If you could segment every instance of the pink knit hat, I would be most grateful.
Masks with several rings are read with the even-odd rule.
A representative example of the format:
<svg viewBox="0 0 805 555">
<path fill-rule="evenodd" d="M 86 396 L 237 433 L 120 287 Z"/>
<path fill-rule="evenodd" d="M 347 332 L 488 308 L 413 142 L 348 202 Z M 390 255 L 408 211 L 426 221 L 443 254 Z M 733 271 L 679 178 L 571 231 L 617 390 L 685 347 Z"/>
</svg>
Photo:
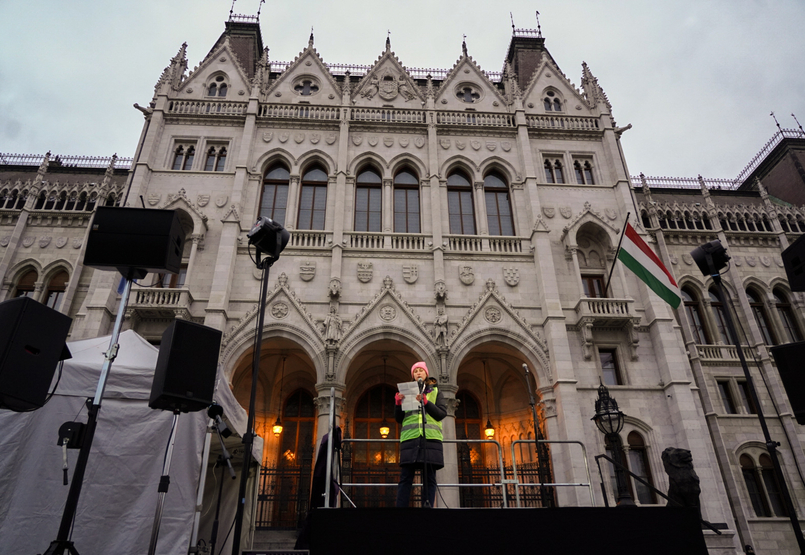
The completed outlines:
<svg viewBox="0 0 805 555">
<path fill-rule="evenodd" d="M 413 376 L 414 371 L 417 367 L 421 368 L 425 371 L 427 376 L 429 376 L 429 372 L 425 362 L 421 361 L 416 363 L 412 366 L 411 371 L 412 378 Z"/>
</svg>

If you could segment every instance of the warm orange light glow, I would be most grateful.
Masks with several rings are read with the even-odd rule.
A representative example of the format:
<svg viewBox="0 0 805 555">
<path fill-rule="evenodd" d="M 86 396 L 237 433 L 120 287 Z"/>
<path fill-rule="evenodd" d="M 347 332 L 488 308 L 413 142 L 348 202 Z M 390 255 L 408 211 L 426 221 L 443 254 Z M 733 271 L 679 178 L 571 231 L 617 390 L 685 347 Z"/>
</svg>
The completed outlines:
<svg viewBox="0 0 805 555">
<path fill-rule="evenodd" d="M 283 427 L 280 421 L 279 417 L 278 417 L 272 428 L 273 434 L 274 432 L 275 437 L 279 437 L 283 430 Z"/>
<path fill-rule="evenodd" d="M 488 420 L 485 427 L 484 432 L 486 438 L 490 440 L 494 437 L 495 431 L 491 424 L 492 423 Z"/>
<path fill-rule="evenodd" d="M 390 428 L 386 425 L 385 424 L 380 427 L 379 431 L 382 438 L 385 439 L 387 438 L 390 432 Z"/>
</svg>

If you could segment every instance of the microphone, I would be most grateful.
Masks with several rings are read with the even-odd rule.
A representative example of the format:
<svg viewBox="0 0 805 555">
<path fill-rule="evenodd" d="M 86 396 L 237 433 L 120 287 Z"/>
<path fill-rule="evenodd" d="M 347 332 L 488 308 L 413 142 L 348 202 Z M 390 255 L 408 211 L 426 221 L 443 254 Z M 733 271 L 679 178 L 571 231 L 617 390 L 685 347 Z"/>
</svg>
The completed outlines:
<svg viewBox="0 0 805 555">
<path fill-rule="evenodd" d="M 219 405 L 214 403 L 208 408 L 207 412 L 208 416 L 216 422 L 216 428 L 222 437 L 227 438 L 231 436 L 232 432 L 220 417 L 224 414 L 223 408 Z"/>
<path fill-rule="evenodd" d="M 526 375 L 530 374 L 529 373 L 528 365 L 524 363 L 523 362 L 522 366 L 524 370 Z"/>
<path fill-rule="evenodd" d="M 216 403 L 212 403 L 207 409 L 207 413 L 209 417 L 215 419 L 223 415 L 223 408 Z"/>
<path fill-rule="evenodd" d="M 422 392 L 424 384 L 423 380 L 421 378 L 417 380 L 417 381 L 419 388 L 420 393 Z"/>
</svg>

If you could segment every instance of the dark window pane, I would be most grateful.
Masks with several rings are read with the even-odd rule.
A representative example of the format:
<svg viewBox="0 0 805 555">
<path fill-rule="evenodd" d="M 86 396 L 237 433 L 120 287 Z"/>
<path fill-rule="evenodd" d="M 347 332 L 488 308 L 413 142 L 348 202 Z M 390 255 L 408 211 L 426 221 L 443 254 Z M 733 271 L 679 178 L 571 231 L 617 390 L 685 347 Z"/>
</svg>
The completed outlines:
<svg viewBox="0 0 805 555">
<path fill-rule="evenodd" d="M 599 356 L 602 369 L 603 381 L 605 385 L 620 385 L 621 383 L 615 349 L 599 349 Z"/>
<path fill-rule="evenodd" d="M 724 407 L 725 413 L 730 414 L 736 414 L 737 412 L 733 398 L 729 388 L 729 383 L 726 381 L 717 381 L 717 384 L 719 391 Z"/>
</svg>

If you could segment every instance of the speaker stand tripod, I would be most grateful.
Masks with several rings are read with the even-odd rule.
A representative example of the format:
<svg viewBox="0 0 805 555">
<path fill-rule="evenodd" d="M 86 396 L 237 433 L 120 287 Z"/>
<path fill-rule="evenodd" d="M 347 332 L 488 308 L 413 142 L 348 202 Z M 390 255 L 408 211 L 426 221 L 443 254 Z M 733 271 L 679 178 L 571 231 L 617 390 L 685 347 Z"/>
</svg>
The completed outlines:
<svg viewBox="0 0 805 555">
<path fill-rule="evenodd" d="M 148 555 L 154 555 L 156 549 L 163 510 L 165 497 L 170 485 L 170 480 L 169 473 L 176 436 L 176 431 L 180 410 L 173 410 L 173 420 L 167 449 L 163 464 L 163 469 L 158 488 L 158 499 L 157 504 L 149 547 Z"/>
<path fill-rule="evenodd" d="M 70 538 L 87 465 L 97 423 L 97 418 L 110 369 L 119 349 L 118 340 L 132 285 L 133 279 L 142 279 L 148 273 L 144 270 L 136 269 L 130 269 L 125 276 L 125 283 L 109 343 L 109 348 L 105 354 L 105 358 L 94 398 L 88 401 L 88 419 L 83 443 L 80 450 L 57 537 L 50 545 L 44 555 L 63 555 L 65 551 L 73 555 L 79 555 L 73 543 Z"/>
</svg>

